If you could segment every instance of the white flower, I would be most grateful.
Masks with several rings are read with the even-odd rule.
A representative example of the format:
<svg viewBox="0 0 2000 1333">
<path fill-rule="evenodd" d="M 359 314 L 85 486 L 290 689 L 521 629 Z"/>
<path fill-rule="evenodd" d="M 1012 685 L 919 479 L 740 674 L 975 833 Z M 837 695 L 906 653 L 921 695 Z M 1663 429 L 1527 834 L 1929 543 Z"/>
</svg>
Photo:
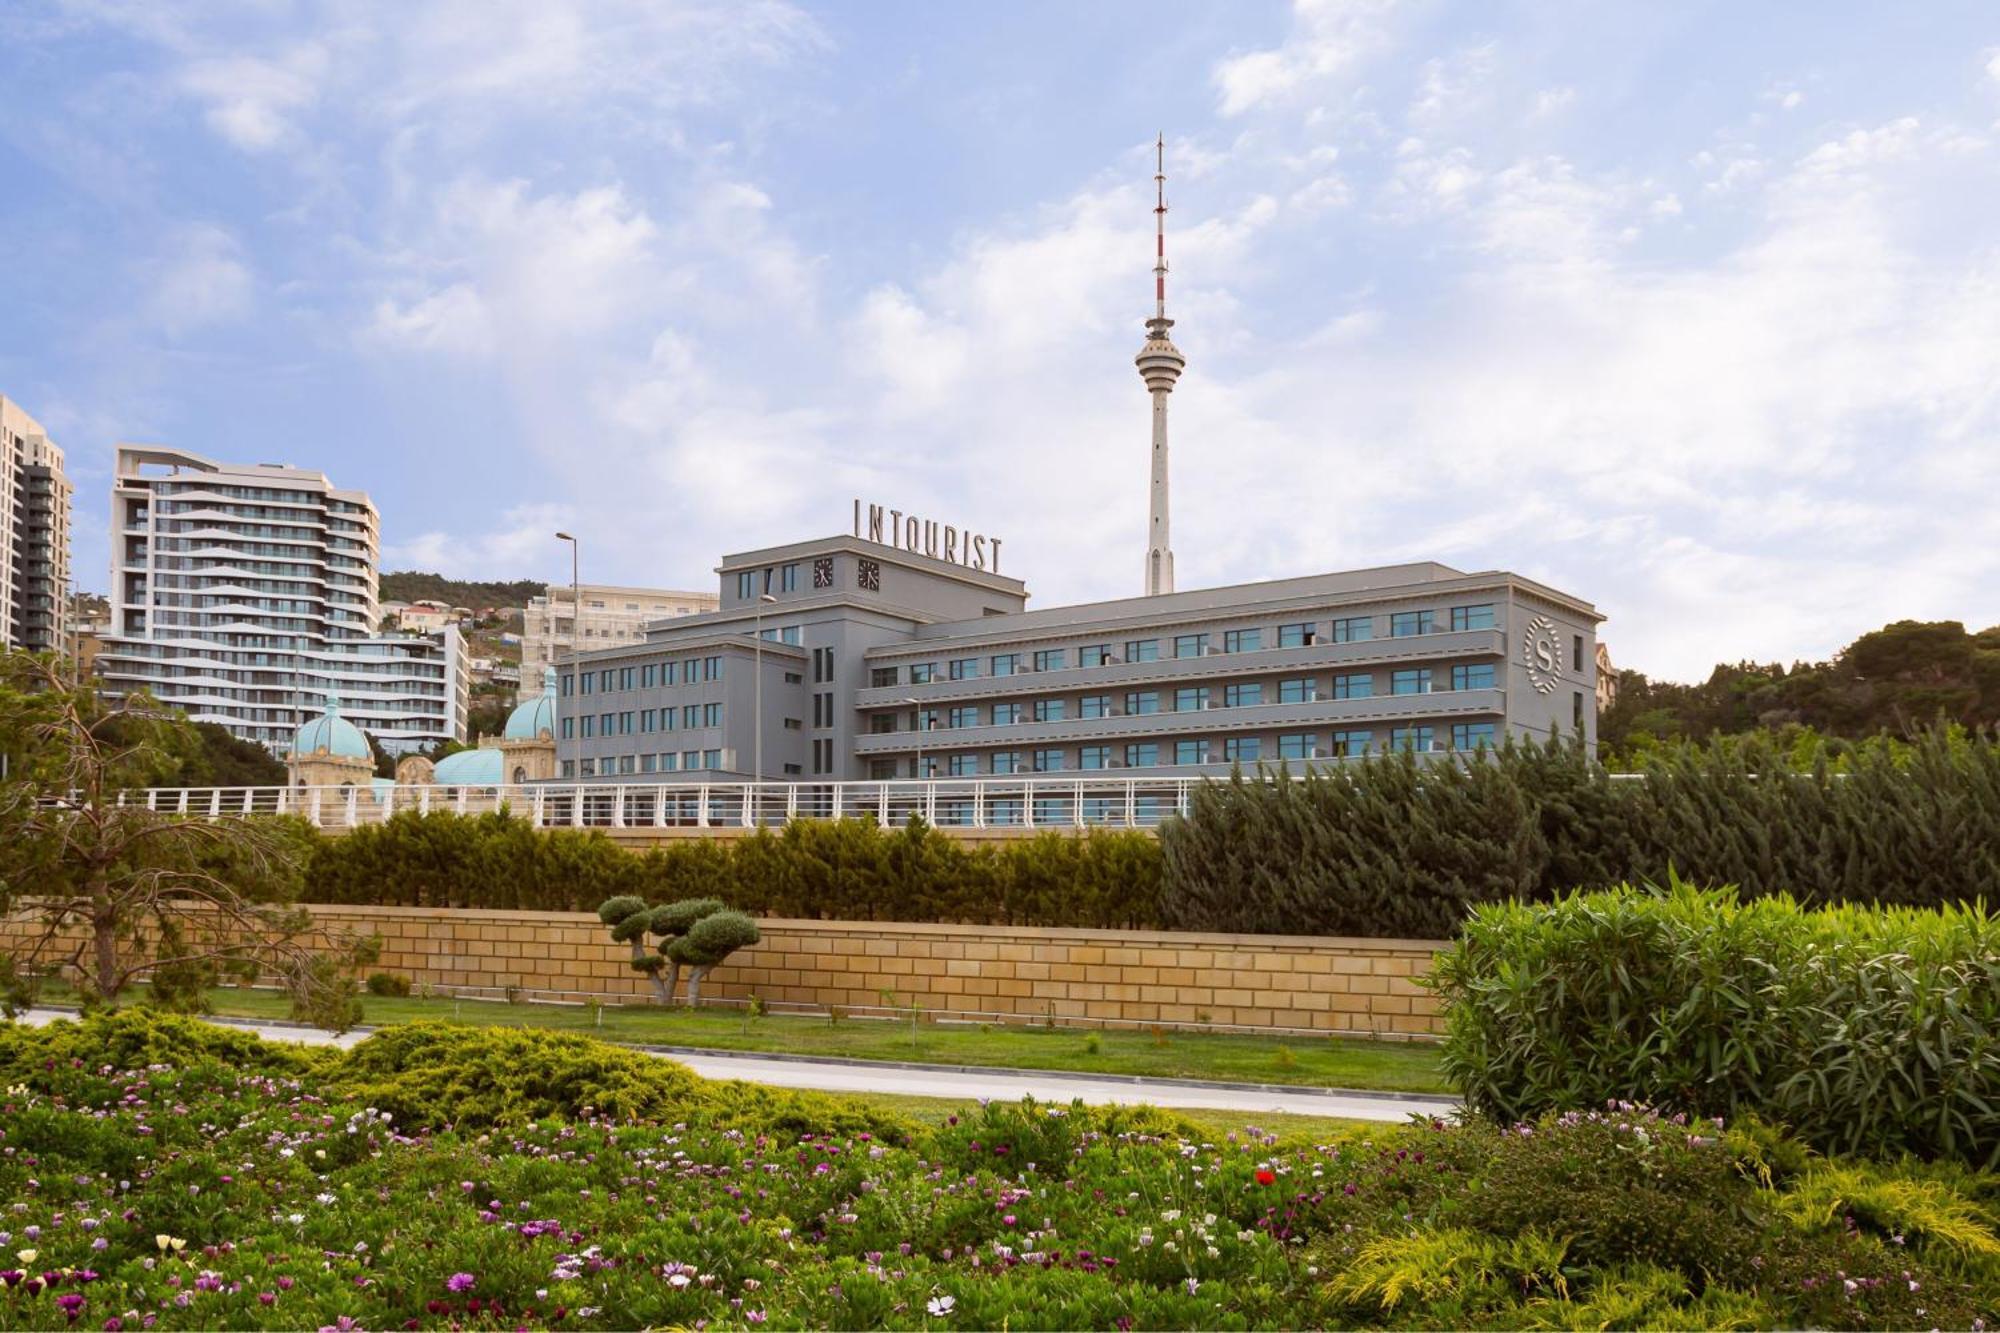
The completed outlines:
<svg viewBox="0 0 2000 1333">
<path fill-rule="evenodd" d="M 294 1225 L 302 1225 L 305 1219 L 304 1215 L 300 1213 L 293 1213 L 288 1215 L 287 1220 Z"/>
<path fill-rule="evenodd" d="M 949 1295 L 943 1295 L 931 1299 L 926 1306 L 927 1312 L 933 1317 L 941 1318 L 949 1316 L 956 1304 L 955 1298 Z"/>
<path fill-rule="evenodd" d="M 323 1206 L 332 1205 L 336 1200 L 336 1196 L 329 1192 L 321 1192 L 315 1196 L 315 1201 Z"/>
<path fill-rule="evenodd" d="M 686 1273 L 676 1273 L 668 1278 L 668 1283 L 678 1289 L 687 1287 L 690 1283 L 690 1279 Z"/>
</svg>

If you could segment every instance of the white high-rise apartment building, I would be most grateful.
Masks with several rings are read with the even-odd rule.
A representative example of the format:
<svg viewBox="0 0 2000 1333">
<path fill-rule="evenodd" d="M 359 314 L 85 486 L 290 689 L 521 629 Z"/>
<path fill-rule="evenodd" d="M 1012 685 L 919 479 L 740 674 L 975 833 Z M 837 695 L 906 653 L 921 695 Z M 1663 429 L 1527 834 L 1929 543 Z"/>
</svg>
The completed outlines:
<svg viewBox="0 0 2000 1333">
<path fill-rule="evenodd" d="M 0 395 L 0 594 L 5 600 L 5 615 L 0 617 L 0 644 L 39 652 L 58 651 L 66 646 L 72 488 L 65 474 L 63 452 L 19 405 Z"/>
<path fill-rule="evenodd" d="M 578 649 L 589 651 L 644 642 L 647 623 L 715 611 L 719 606 L 718 596 L 711 593 L 589 584 L 576 589 L 582 603 L 580 630 L 572 603 L 572 588 L 566 584 L 550 584 L 545 595 L 530 599 L 524 615 L 521 676 L 525 689 L 539 690 L 543 670 Z"/>
<path fill-rule="evenodd" d="M 155 698 L 282 754 L 303 722 L 322 713 L 329 695 L 339 698 L 342 715 L 394 753 L 466 736 L 467 658 L 454 626 L 436 638 L 377 636 L 379 515 L 365 492 L 337 488 L 320 472 L 273 464 L 233 465 L 163 446 L 120 445 L 117 452 L 112 502 L 112 627 L 97 664 L 107 691 L 149 690 Z"/>
</svg>

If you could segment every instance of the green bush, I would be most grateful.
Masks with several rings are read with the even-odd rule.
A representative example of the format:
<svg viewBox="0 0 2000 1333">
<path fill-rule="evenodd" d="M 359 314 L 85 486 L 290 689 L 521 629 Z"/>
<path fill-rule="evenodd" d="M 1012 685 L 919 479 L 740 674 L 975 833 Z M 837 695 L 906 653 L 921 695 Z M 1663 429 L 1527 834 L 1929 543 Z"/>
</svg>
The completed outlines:
<svg viewBox="0 0 2000 1333">
<path fill-rule="evenodd" d="M 366 989 L 369 994 L 384 997 L 407 997 L 411 992 L 411 984 L 408 978 L 400 975 L 386 972 L 375 972 L 367 978 Z"/>
<path fill-rule="evenodd" d="M 1439 958 L 1433 983 L 1446 1004 L 1445 1072 L 1478 1110 L 1510 1121 L 1623 1098 L 1707 1117 L 1759 1116 L 1781 1123 L 1820 1150 L 2000 1163 L 2000 922 L 1980 908 L 1804 908 L 1781 896 L 1740 904 L 1732 891 L 1700 891 L 1675 881 L 1667 890 L 1621 889 L 1566 897 L 1552 904 L 1487 906 L 1474 911 L 1456 947 Z"/>
<path fill-rule="evenodd" d="M 597 830 L 539 829 L 505 812 L 473 816 L 408 811 L 313 845 L 302 898 L 315 903 L 592 911 L 624 898 L 646 901 L 712 899 L 731 909 L 766 916 L 827 919 L 936 921 L 1115 928 L 1157 925 L 1161 860 L 1158 840 L 1149 832 L 1095 830 L 1076 836 L 1050 831 L 997 846 L 968 846 L 919 822 L 885 832 L 869 820 L 800 821 L 735 840 L 689 839 L 639 852 L 627 851 Z"/>
<path fill-rule="evenodd" d="M 1463 766 L 1392 753 L 1278 782 L 1243 776 L 1194 788 L 1187 817 L 1163 824 L 1159 920 L 1174 929 L 1449 939 L 1477 904 L 1513 900 L 1546 901 L 1570 890 L 1666 879 L 1672 870 L 1694 883 L 1737 885 L 1746 898 L 1783 893 L 1809 904 L 1852 902 L 1930 907 L 1974 901 L 2000 882 L 2000 747 L 1989 738 L 1936 730 L 1907 745 L 1871 745 L 1802 771 L 1769 739 L 1661 749 L 1637 777 L 1619 781 L 1565 743 L 1508 743 Z"/>
<path fill-rule="evenodd" d="M 206 1023 L 190 1017 L 149 1008 L 131 1008 L 90 1015 L 77 1022 L 61 1021 L 38 1028 L 0 1023 L 0 1084 L 10 1084 L 50 1061 L 85 1068 L 141 1069 L 158 1063 L 184 1067 L 204 1061 L 242 1072 L 284 1077 L 303 1075 L 323 1067 L 325 1051 L 263 1041 L 248 1031 Z"/>
</svg>

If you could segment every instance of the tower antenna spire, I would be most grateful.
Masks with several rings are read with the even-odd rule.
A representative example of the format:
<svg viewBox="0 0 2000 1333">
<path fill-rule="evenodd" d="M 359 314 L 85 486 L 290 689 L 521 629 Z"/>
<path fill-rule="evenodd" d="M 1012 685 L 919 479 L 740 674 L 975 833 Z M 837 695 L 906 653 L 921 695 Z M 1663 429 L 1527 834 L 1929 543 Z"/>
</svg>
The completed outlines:
<svg viewBox="0 0 2000 1333">
<path fill-rule="evenodd" d="M 1135 361 L 1152 399 L 1152 438 L 1149 529 L 1144 581 L 1146 596 L 1171 593 L 1175 590 L 1172 548 L 1169 539 L 1169 470 L 1167 420 L 1167 401 L 1186 363 L 1168 334 L 1174 322 L 1166 315 L 1166 288 L 1165 225 L 1167 206 L 1164 190 L 1164 132 L 1156 137 L 1156 264 L 1156 314 L 1146 322 L 1147 338 Z"/>
</svg>

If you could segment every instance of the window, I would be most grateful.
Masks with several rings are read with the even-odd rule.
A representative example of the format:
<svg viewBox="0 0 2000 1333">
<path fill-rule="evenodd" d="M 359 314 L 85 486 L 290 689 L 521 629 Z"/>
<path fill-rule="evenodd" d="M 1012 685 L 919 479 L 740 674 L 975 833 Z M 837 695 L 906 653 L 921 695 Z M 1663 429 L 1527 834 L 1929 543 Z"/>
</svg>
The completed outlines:
<svg viewBox="0 0 2000 1333">
<path fill-rule="evenodd" d="M 971 706 L 961 706 L 948 709 L 948 725 L 953 728 L 970 727 L 978 725 L 978 708 Z"/>
<path fill-rule="evenodd" d="M 1316 640 L 1315 626 L 1310 623 L 1281 624 L 1278 628 L 1278 644 L 1280 648 L 1312 645 Z"/>
<path fill-rule="evenodd" d="M 566 673 L 560 677 L 560 697 L 568 698 L 573 696 L 574 688 L 574 674 Z"/>
<path fill-rule="evenodd" d="M 801 628 L 797 626 L 789 626 L 780 630 L 778 636 L 780 641 L 791 646 L 801 646 Z M 829 650 L 815 650 L 819 651 L 831 651 Z"/>
<path fill-rule="evenodd" d="M 1451 608 L 1451 628 L 1456 631 L 1491 629 L 1496 627 L 1495 608 L 1491 603 Z"/>
<path fill-rule="evenodd" d="M 1041 749 L 1034 752 L 1034 772 L 1054 772 L 1063 771 L 1065 764 L 1065 752 L 1060 749 Z"/>
<path fill-rule="evenodd" d="M 1026 756 L 1020 752 L 1000 752 L 992 755 L 992 772 L 996 774 L 1012 774 L 1023 771 L 1026 766 Z"/>
<path fill-rule="evenodd" d="M 1431 691 L 1431 671 L 1427 668 L 1419 669 L 1402 669 L 1392 672 L 1392 695 L 1403 695 L 1427 693 Z"/>
<path fill-rule="evenodd" d="M 1390 743 L 1392 749 L 1426 752 L 1434 748 L 1433 728 L 1429 726 L 1417 726 L 1392 729 Z"/>
<path fill-rule="evenodd" d="M 1282 760 L 1308 760 L 1316 757 L 1315 738 L 1311 733 L 1281 734 L 1278 739 L 1278 757 Z"/>
<path fill-rule="evenodd" d="M 1225 759 L 1232 763 L 1255 763 L 1261 758 L 1261 738 L 1253 737 L 1233 737 L 1225 739 Z"/>
<path fill-rule="evenodd" d="M 798 590 L 800 566 L 795 563 L 782 566 L 780 572 L 780 592 L 793 592 Z"/>
<path fill-rule="evenodd" d="M 929 731 L 938 729 L 940 722 L 940 715 L 936 709 L 913 710 L 911 729 L 921 731 Z"/>
<path fill-rule="evenodd" d="M 1572 703 L 1572 722 L 1573 730 L 1581 736 L 1584 726 L 1584 696 L 1582 691 L 1574 691 Z"/>
<path fill-rule="evenodd" d="M 682 729 L 696 729 L 700 724 L 700 705 L 685 705 L 682 710 Z"/>
<path fill-rule="evenodd" d="M 679 664 L 677 661 L 668 661 L 661 664 L 660 669 L 660 685 L 665 686 L 671 686 L 676 684 Z"/>
<path fill-rule="evenodd" d="M 1087 719 L 1112 716 L 1112 695 L 1085 695 L 1079 701 L 1079 717 Z"/>
<path fill-rule="evenodd" d="M 1279 684 L 1279 699 L 1281 703 L 1290 703 L 1313 702 L 1317 699 L 1316 680 L 1310 677 L 1281 680 Z"/>
<path fill-rule="evenodd" d="M 969 754 L 954 754 L 947 759 L 947 772 L 949 776 L 959 777 L 976 775 L 980 772 L 978 755 Z"/>
<path fill-rule="evenodd" d="M 803 676 L 801 673 L 790 671 L 783 672 L 783 680 L 785 684 L 792 685 L 803 683 Z"/>
<path fill-rule="evenodd" d="M 1159 660 L 1159 640 L 1155 639 L 1131 641 L 1126 644 L 1126 662 L 1147 662 Z"/>
<path fill-rule="evenodd" d="M 870 761 L 869 775 L 871 780 L 876 781 L 893 780 L 897 775 L 896 761 L 892 759 L 874 759 Z"/>
<path fill-rule="evenodd" d="M 579 733 L 581 738 L 592 738 L 595 734 L 595 717 L 586 713 L 579 718 L 580 728 Z"/>
<path fill-rule="evenodd" d="M 876 735 L 891 734 L 896 730 L 896 716 L 892 713 L 875 713 L 870 716 L 869 723 L 869 732 Z"/>
<path fill-rule="evenodd" d="M 1467 751 L 1493 747 L 1496 743 L 1496 729 L 1493 723 L 1455 723 L 1452 727 L 1452 746 L 1454 750 Z"/>
<path fill-rule="evenodd" d="M 1079 755 L 1079 767 L 1084 770 L 1099 770 L 1111 767 L 1111 747 L 1104 745 L 1080 746 Z"/>
<path fill-rule="evenodd" d="M 1391 637 L 1403 637 L 1433 633 L 1436 625 L 1433 611 L 1422 611 L 1395 613 L 1391 615 Z"/>
<path fill-rule="evenodd" d="M 633 688 L 635 673 L 633 668 L 628 667 L 619 669 L 618 680 L 618 689 L 623 690 L 629 690 Z"/>
<path fill-rule="evenodd" d="M 579 675 L 580 693 L 585 696 L 592 694 L 595 678 L 593 674 L 588 672 L 584 672 Z"/>
<path fill-rule="evenodd" d="M 1125 699 L 1126 714 L 1131 715 L 1139 715 L 1154 714 L 1160 712 L 1160 696 L 1156 690 L 1128 692 Z"/>
<path fill-rule="evenodd" d="M 656 756 L 650 752 L 640 755 L 640 771 L 647 774 L 654 773 L 656 769 Z"/>
<path fill-rule="evenodd" d="M 1261 705 L 1263 701 L 1261 683 L 1245 683 L 1225 686 L 1225 707 L 1235 708 Z"/>
<path fill-rule="evenodd" d="M 1190 658 L 1205 655 L 1209 644 L 1209 635 L 1205 633 L 1197 633 L 1176 636 L 1173 641 L 1174 658 Z"/>
<path fill-rule="evenodd" d="M 710 749 L 702 752 L 702 763 L 704 768 L 713 770 L 721 768 L 721 753 L 719 749 Z"/>
<path fill-rule="evenodd" d="M 1063 721 L 1066 714 L 1065 701 L 1061 699 L 1039 699 L 1034 702 L 1034 717 L 1037 722 Z"/>
<path fill-rule="evenodd" d="M 580 761 L 580 774 L 584 777 L 596 776 L 596 761 L 591 758 L 585 758 Z"/>
<path fill-rule="evenodd" d="M 1571 670 L 1580 677 L 1585 674 L 1583 646 L 1583 640 L 1581 635 L 1574 635 L 1573 640 L 1573 650 L 1571 662 Z"/>
<path fill-rule="evenodd" d="M 657 730 L 657 711 L 653 709 L 645 709 L 639 711 L 639 729 L 642 734 L 649 734 Z"/>
<path fill-rule="evenodd" d="M 618 757 L 619 774 L 628 775 L 635 772 L 635 757 L 629 754 Z"/>
<path fill-rule="evenodd" d="M 991 660 L 991 674 L 996 677 L 1016 675 L 1020 670 L 1022 658 L 1020 654 L 994 655 Z"/>
<path fill-rule="evenodd" d="M 1125 749 L 1125 766 L 1130 767 L 1149 767 L 1159 765 L 1159 747 L 1157 743 L 1147 742 L 1128 744 Z"/>
<path fill-rule="evenodd" d="M 1374 638 L 1374 622 L 1372 617 L 1354 617 L 1332 620 L 1331 625 L 1331 640 L 1336 643 L 1365 641 Z"/>
<path fill-rule="evenodd" d="M 871 686 L 875 688 L 892 687 L 898 683 L 898 669 L 894 667 L 878 667 L 871 670 Z"/>
<path fill-rule="evenodd" d="M 576 771 L 576 765 L 574 760 L 565 760 L 561 762 L 561 776 L 565 779 L 571 779 L 575 777 Z"/>
<path fill-rule="evenodd" d="M 1009 725 L 1019 723 L 1022 718 L 1023 709 L 1021 704 L 1017 702 L 996 704 L 991 708 L 991 720 L 994 725 Z"/>
<path fill-rule="evenodd" d="M 616 673 L 614 669 L 604 669 L 599 674 L 599 691 L 604 692 L 610 692 L 614 687 Z"/>
<path fill-rule="evenodd" d="M 560 719 L 560 734 L 562 739 L 572 739 L 574 718 L 566 716 Z"/>
<path fill-rule="evenodd" d="M 789 717 L 782 718 L 782 726 L 784 730 L 797 731 L 802 730 L 804 725 L 801 719 Z"/>
<path fill-rule="evenodd" d="M 1372 732 L 1365 730 L 1351 730 L 1349 731 L 1337 731 L 1332 734 L 1332 742 L 1331 753 L 1336 757 L 1354 757 L 1366 755 L 1372 747 Z"/>
<path fill-rule="evenodd" d="M 909 682 L 913 685 L 930 683 L 935 680 L 936 663 L 917 663 L 909 666 Z"/>
<path fill-rule="evenodd" d="M 1224 651 L 1230 653 L 1259 651 L 1262 646 L 1262 634 L 1260 629 L 1226 630 L 1224 637 Z"/>
<path fill-rule="evenodd" d="M 1489 689 L 1495 686 L 1495 668 L 1491 663 L 1481 664 L 1461 664 L 1452 666 L 1452 690 Z"/>
<path fill-rule="evenodd" d="M 1208 741 L 1204 739 L 1175 741 L 1175 764 L 1180 765 L 1195 765 L 1208 763 Z"/>
<path fill-rule="evenodd" d="M 1038 672 L 1067 669 L 1067 650 L 1063 649 L 1037 650 L 1033 656 L 1034 669 Z"/>
<path fill-rule="evenodd" d="M 950 680 L 958 680 L 977 679 L 980 674 L 980 663 L 978 658 L 951 659 L 948 672 Z"/>
<path fill-rule="evenodd" d="M 658 755 L 658 771 L 663 772 L 673 772 L 677 770 L 679 757 L 676 753 L 666 752 Z"/>
<path fill-rule="evenodd" d="M 1109 652 L 1108 645 L 1092 645 L 1083 647 L 1078 650 L 1078 663 L 1080 667 L 1090 668 L 1105 665 L 1109 660 Z"/>
<path fill-rule="evenodd" d="M 624 735 L 632 734 L 634 729 L 634 715 L 632 711 L 622 711 L 619 715 L 619 734 Z"/>
<path fill-rule="evenodd" d="M 783 763 L 782 772 L 787 775 L 799 775 L 802 771 L 801 766 L 795 763 Z"/>
<path fill-rule="evenodd" d="M 1186 687 L 1175 691 L 1175 711 L 1179 712 L 1200 710 L 1209 707 L 1210 699 L 1209 687 Z"/>
<path fill-rule="evenodd" d="M 722 706 L 720 702 L 706 704 L 705 712 L 705 726 L 716 727 L 721 725 L 722 711 Z"/>
<path fill-rule="evenodd" d="M 1371 673 L 1356 673 L 1333 676 L 1333 698 L 1337 700 L 1367 698 L 1373 696 L 1373 678 Z"/>
<path fill-rule="evenodd" d="M 756 588 L 755 575 L 753 571 L 742 571 L 737 574 L 737 599 L 744 601 L 748 601 L 756 595 Z"/>
</svg>

